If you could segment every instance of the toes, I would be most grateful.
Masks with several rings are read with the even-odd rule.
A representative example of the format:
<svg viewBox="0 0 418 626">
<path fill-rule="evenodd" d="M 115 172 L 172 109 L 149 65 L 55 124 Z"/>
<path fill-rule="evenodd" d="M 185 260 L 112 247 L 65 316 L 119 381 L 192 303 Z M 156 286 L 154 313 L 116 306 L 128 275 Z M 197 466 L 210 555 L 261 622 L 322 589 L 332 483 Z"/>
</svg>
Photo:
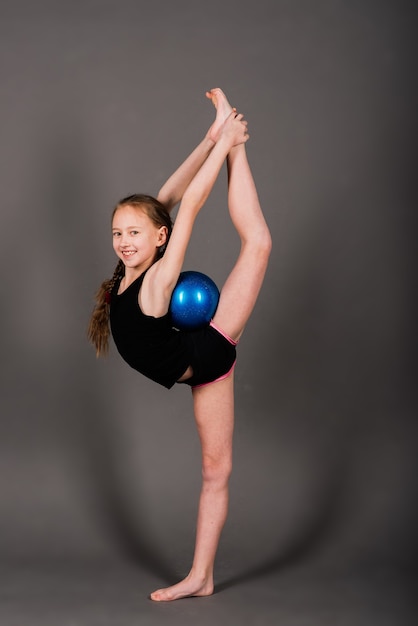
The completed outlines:
<svg viewBox="0 0 418 626">
<path fill-rule="evenodd" d="M 150 598 L 153 600 L 158 600 L 160 595 L 161 595 L 161 590 L 156 590 L 150 594 Z"/>
<path fill-rule="evenodd" d="M 157 590 L 150 594 L 150 598 L 154 601 L 169 601 L 173 599 L 173 596 L 163 589 L 159 590 Z"/>
</svg>

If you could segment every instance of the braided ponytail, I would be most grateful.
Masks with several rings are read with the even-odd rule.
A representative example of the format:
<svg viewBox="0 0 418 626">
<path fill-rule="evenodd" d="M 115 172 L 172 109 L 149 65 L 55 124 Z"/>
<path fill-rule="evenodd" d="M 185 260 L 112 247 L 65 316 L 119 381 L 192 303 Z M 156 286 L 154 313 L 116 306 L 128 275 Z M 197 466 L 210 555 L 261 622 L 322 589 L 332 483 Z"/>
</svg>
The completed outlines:
<svg viewBox="0 0 418 626">
<path fill-rule="evenodd" d="M 109 315 L 110 295 L 118 279 L 123 278 L 125 271 L 125 266 L 120 259 L 111 279 L 104 280 L 95 296 L 96 303 L 92 313 L 88 328 L 88 338 L 96 349 L 96 356 L 99 357 L 106 354 L 108 350 L 108 342 L 110 333 L 109 322 Z"/>
</svg>

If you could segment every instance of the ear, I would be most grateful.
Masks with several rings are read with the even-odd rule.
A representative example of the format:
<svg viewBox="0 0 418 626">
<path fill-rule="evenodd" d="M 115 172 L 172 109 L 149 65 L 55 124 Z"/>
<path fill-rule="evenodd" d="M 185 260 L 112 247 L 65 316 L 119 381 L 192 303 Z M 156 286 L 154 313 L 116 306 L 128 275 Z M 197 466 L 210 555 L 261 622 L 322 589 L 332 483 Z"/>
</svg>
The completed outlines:
<svg viewBox="0 0 418 626">
<path fill-rule="evenodd" d="M 166 226 L 161 226 L 158 231 L 158 234 L 157 247 L 161 247 L 165 244 L 167 240 L 168 230 Z"/>
</svg>

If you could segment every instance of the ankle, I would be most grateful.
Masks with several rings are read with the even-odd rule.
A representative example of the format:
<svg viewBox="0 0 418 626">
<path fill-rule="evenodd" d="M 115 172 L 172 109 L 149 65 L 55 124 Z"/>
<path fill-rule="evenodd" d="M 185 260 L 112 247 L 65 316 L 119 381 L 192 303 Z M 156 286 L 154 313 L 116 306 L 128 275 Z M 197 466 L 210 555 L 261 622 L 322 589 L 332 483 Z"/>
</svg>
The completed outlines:
<svg viewBox="0 0 418 626">
<path fill-rule="evenodd" d="M 188 579 L 193 581 L 203 586 L 204 585 L 213 583 L 213 569 L 205 569 L 201 570 L 193 566 L 187 577 Z"/>
</svg>

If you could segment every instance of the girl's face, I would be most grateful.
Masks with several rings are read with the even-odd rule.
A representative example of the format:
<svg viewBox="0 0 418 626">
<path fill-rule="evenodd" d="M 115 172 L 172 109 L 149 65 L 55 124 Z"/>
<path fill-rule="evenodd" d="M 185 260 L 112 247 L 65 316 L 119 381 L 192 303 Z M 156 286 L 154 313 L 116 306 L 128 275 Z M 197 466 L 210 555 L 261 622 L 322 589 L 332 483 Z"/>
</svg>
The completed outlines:
<svg viewBox="0 0 418 626">
<path fill-rule="evenodd" d="M 137 207 L 128 206 L 124 206 L 117 209 L 114 215 L 112 223 L 113 243 L 113 247 L 116 254 L 123 262 L 126 267 L 134 270 L 143 271 L 149 267 L 155 260 L 158 248 L 166 242 L 167 230 L 165 226 L 157 227 L 147 215 L 144 211 Z"/>
</svg>

